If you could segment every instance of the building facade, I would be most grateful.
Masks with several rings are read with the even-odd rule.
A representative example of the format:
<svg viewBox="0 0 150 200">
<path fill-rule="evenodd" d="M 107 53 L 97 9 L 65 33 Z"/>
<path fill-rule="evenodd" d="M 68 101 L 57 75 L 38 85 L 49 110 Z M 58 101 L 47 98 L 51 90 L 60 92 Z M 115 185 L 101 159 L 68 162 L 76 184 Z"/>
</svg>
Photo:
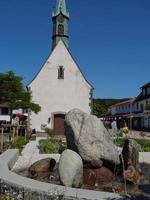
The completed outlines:
<svg viewBox="0 0 150 200">
<path fill-rule="evenodd" d="M 147 106 L 150 105 L 150 83 L 148 83 L 141 87 L 141 91 L 139 95 L 135 98 L 127 100 L 117 104 L 111 106 L 111 115 L 116 117 L 116 119 L 121 119 L 121 118 L 127 122 L 129 126 L 133 128 L 133 129 L 142 130 L 150 130 L 150 110 L 147 109 Z"/>
<path fill-rule="evenodd" d="M 135 99 L 130 99 L 125 101 L 112 105 L 111 108 L 111 114 L 114 115 L 123 115 L 131 113 L 133 110 L 133 104 Z"/>
<path fill-rule="evenodd" d="M 11 111 L 8 105 L 6 104 L 0 104 L 0 125 L 3 124 L 10 124 L 11 118 Z M 24 121 L 26 120 L 28 116 L 28 112 L 27 109 L 14 109 L 12 112 L 12 117 L 15 118 L 17 116 L 23 120 L 20 121 Z M 12 123 L 13 125 L 13 120 Z"/>
<path fill-rule="evenodd" d="M 80 68 L 74 59 L 69 50 L 69 43 L 68 41 L 69 37 L 68 32 L 69 14 L 66 8 L 66 4 L 65 0 L 58 0 L 57 3 L 56 8 L 52 15 L 53 26 L 52 47 L 52 51 L 50 55 L 38 73 L 28 86 L 28 88 L 31 93 L 33 101 L 41 106 L 41 111 L 37 114 L 31 113 L 30 118 L 31 128 L 37 131 L 41 131 L 47 128 L 54 129 L 55 134 L 59 135 L 64 134 L 64 122 L 65 114 L 70 110 L 74 108 L 78 108 L 90 114 L 91 110 L 91 106 L 92 92 L 93 88 L 89 82 L 85 78 Z"/>
<path fill-rule="evenodd" d="M 134 104 L 135 108 L 139 111 L 139 116 L 136 116 L 140 118 L 141 122 L 141 127 L 147 130 L 148 129 L 150 129 L 150 110 L 147 109 L 147 106 L 150 105 L 150 82 L 146 84 L 141 87 L 141 92 L 135 100 Z"/>
<path fill-rule="evenodd" d="M 10 122 L 10 111 L 9 107 L 5 104 L 0 104 L 0 123 L 6 123 Z"/>
</svg>

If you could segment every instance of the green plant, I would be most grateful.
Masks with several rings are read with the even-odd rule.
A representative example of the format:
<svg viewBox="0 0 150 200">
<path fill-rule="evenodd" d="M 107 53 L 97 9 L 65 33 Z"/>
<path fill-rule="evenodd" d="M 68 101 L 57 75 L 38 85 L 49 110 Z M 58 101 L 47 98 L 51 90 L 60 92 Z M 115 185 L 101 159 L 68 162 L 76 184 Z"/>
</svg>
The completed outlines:
<svg viewBox="0 0 150 200">
<path fill-rule="evenodd" d="M 141 149 L 142 150 L 145 152 L 150 152 L 150 140 L 140 139 L 136 139 L 136 141 L 139 145 L 140 143 Z"/>
<path fill-rule="evenodd" d="M 15 200 L 15 198 L 9 196 L 3 195 L 0 194 L 0 200 Z"/>
<path fill-rule="evenodd" d="M 148 152 L 150 152 L 150 140 L 140 139 L 135 139 L 136 142 L 140 145 L 141 149 L 141 151 Z M 122 147 L 123 147 L 123 146 L 125 142 L 125 138 L 117 138 L 113 140 L 115 141 L 114 142 L 117 146 Z"/>
<path fill-rule="evenodd" d="M 9 71 L 5 73 L 0 73 L 0 103 L 7 103 L 7 104 L 10 109 L 10 123 L 12 120 L 13 112 L 12 114 L 13 109 L 23 108 L 24 109 L 29 109 L 35 113 L 38 113 L 41 109 L 41 107 L 37 104 L 36 104 L 32 101 L 31 94 L 29 91 L 27 91 L 23 84 L 23 79 L 22 77 L 17 75 L 12 71 Z"/>
<path fill-rule="evenodd" d="M 4 200 L 16 200 L 14 198 L 10 197 L 5 197 Z"/>
<path fill-rule="evenodd" d="M 122 147 L 123 147 L 123 146 L 125 142 L 125 138 L 117 138 L 113 140 L 115 141 L 114 142 L 117 146 Z"/>
<path fill-rule="evenodd" d="M 23 136 L 19 136 L 17 141 L 16 142 L 11 144 L 11 148 L 19 149 L 19 152 L 21 152 L 24 146 L 27 142 L 26 142 L 24 137 Z"/>
<path fill-rule="evenodd" d="M 39 141 L 39 145 L 40 153 L 44 153 L 48 154 L 55 153 L 59 153 L 65 149 L 66 149 L 66 144 L 62 143 L 62 141 L 58 139 L 50 138 L 52 139 L 45 140 L 41 140 Z"/>
</svg>

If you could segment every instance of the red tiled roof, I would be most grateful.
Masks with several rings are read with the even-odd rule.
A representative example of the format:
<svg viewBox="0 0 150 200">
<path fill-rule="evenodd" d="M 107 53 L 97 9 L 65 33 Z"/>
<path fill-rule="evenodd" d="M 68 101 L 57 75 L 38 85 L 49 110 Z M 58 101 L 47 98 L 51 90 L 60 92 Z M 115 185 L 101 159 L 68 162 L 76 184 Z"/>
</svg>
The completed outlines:
<svg viewBox="0 0 150 200">
<path fill-rule="evenodd" d="M 110 107 L 114 107 L 127 104 L 132 103 L 135 101 L 135 98 L 134 98 L 127 100 L 113 105 Z"/>
</svg>

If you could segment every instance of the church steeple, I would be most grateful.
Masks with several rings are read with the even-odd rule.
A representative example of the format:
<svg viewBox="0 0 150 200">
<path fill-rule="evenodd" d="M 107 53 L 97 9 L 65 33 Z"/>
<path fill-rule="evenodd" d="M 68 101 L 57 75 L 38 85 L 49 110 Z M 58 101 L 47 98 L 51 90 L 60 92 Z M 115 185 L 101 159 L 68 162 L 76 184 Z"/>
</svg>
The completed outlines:
<svg viewBox="0 0 150 200">
<path fill-rule="evenodd" d="M 69 16 L 69 12 L 67 10 L 66 5 L 66 1 L 64 0 L 57 0 L 56 7 L 52 15 L 53 26 L 52 47 L 53 50 L 55 46 L 56 46 L 60 39 L 61 40 L 62 40 L 68 48 L 69 45 L 68 44 L 68 37 L 69 39 L 68 32 L 68 28 Z"/>
<path fill-rule="evenodd" d="M 66 1 L 64 0 L 57 0 L 56 7 L 55 11 L 53 13 L 53 17 L 57 16 L 61 13 L 65 16 L 69 18 L 69 14 L 66 8 Z"/>
</svg>

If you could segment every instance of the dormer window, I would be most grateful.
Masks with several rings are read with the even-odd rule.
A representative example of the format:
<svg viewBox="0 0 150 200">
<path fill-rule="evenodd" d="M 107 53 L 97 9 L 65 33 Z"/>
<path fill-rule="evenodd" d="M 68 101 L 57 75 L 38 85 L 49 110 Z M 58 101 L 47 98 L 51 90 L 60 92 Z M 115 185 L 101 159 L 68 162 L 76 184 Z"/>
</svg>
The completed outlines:
<svg viewBox="0 0 150 200">
<path fill-rule="evenodd" d="M 64 67 L 63 66 L 59 66 L 58 73 L 58 79 L 64 79 Z"/>
</svg>

